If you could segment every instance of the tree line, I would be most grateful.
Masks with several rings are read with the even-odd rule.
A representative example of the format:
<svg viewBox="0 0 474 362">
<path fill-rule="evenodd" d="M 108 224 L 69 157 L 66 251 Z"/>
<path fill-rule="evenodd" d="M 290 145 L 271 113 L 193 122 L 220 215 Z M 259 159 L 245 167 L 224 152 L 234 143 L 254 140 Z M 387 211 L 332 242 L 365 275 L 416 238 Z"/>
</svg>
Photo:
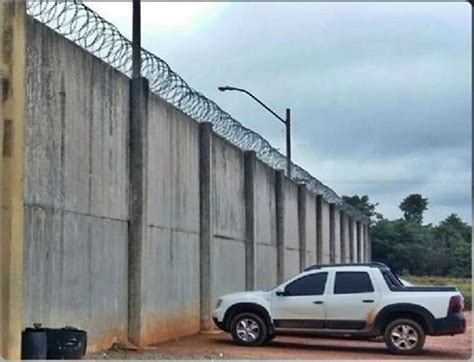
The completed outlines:
<svg viewBox="0 0 474 362">
<path fill-rule="evenodd" d="M 403 274 L 459 277 L 471 278 L 471 271 L 472 227 L 465 222 L 457 214 L 451 214 L 437 225 L 429 224 L 423 225 L 423 214 L 428 208 L 429 200 L 418 194 L 411 194 L 400 203 L 399 207 L 404 217 L 394 220 L 388 220 L 375 210 L 378 204 L 371 203 L 368 196 L 343 196 L 344 200 L 358 209 L 371 219 L 372 260 L 382 262 L 390 266 L 395 272 Z"/>
</svg>

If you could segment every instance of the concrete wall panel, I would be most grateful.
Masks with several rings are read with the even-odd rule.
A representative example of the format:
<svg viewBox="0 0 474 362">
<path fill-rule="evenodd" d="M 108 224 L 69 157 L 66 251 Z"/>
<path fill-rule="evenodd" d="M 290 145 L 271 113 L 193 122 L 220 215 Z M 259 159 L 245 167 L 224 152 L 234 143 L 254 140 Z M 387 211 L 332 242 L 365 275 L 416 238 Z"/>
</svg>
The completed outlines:
<svg viewBox="0 0 474 362">
<path fill-rule="evenodd" d="M 277 285 L 277 253 L 276 246 L 265 244 L 257 244 L 257 289 L 266 290 L 273 288 Z"/>
<path fill-rule="evenodd" d="M 23 323 L 25 327 L 37 322 L 50 327 L 61 327 L 69 324 L 87 330 L 91 346 L 103 347 L 109 345 L 114 339 L 126 337 L 127 323 L 127 222 L 97 218 L 79 214 L 35 207 L 26 207 L 26 231 L 24 261 L 24 292 Z"/>
<path fill-rule="evenodd" d="M 144 344 L 156 343 L 199 331 L 200 321 L 199 274 L 200 276 L 199 239 L 199 124 L 152 93 L 149 100 L 148 167 L 148 190 L 147 213 L 149 235 L 147 244 L 143 246 L 142 277 L 144 327 L 142 333 Z"/>
<path fill-rule="evenodd" d="M 358 256 L 357 237 L 357 221 L 354 219 L 352 219 L 353 240 L 353 262 L 357 262 L 358 260 Z"/>
<path fill-rule="evenodd" d="M 128 219 L 127 196 L 127 167 L 126 154 L 128 138 L 128 103 L 129 81 L 120 73 L 39 23 L 29 18 L 28 23 L 28 76 L 27 80 L 28 98 L 25 161 L 25 203 L 60 207 L 71 211 L 123 220 Z"/>
<path fill-rule="evenodd" d="M 149 106 L 149 128 L 148 203 L 148 223 L 153 226 L 177 229 L 194 233 L 199 232 L 199 124 L 156 96 L 151 94 Z"/>
<path fill-rule="evenodd" d="M 340 264 L 341 260 L 341 241 L 340 224 L 341 220 L 340 219 L 340 214 L 339 210 L 336 206 L 334 215 L 335 219 L 334 221 L 335 225 L 335 262 Z"/>
<path fill-rule="evenodd" d="M 275 171 L 266 165 L 259 161 L 256 162 L 256 188 L 255 192 L 256 202 L 256 229 L 257 241 L 258 243 L 276 245 L 276 222 L 275 199 Z"/>
<path fill-rule="evenodd" d="M 242 151 L 231 145 L 220 137 L 214 136 L 212 144 L 212 162 L 213 191 L 212 195 L 213 207 L 213 226 L 215 235 L 222 237 L 241 241 L 245 240 L 245 216 L 244 173 L 244 155 Z"/>
<path fill-rule="evenodd" d="M 146 290 L 143 299 L 143 311 L 145 324 L 143 334 L 144 338 L 143 343 L 148 344 L 160 342 L 174 338 L 199 332 L 199 274 L 199 235 L 187 232 L 182 232 L 165 228 L 149 227 L 149 238 L 143 249 L 143 259 L 144 271 L 142 279 L 142 284 Z"/>
<path fill-rule="evenodd" d="M 361 244 L 360 242 L 361 252 L 360 250 L 361 256 L 361 262 L 365 262 L 366 261 L 365 252 L 366 247 L 365 244 L 366 235 L 365 232 L 365 224 L 361 223 L 360 226 Z"/>
<path fill-rule="evenodd" d="M 330 219 L 329 204 L 323 200 L 321 208 L 322 218 L 322 263 L 329 263 L 330 259 Z"/>
<path fill-rule="evenodd" d="M 284 198 L 284 207 L 285 211 L 284 222 L 284 237 L 285 247 L 293 249 L 299 249 L 298 228 L 298 190 L 297 185 L 290 181 L 286 178 L 284 178 L 283 188 Z"/>
<path fill-rule="evenodd" d="M 344 223 L 344 237 L 343 237 L 345 244 L 345 256 L 344 261 L 345 263 L 349 263 L 351 261 L 350 258 L 350 244 L 349 225 L 349 217 L 345 215 L 344 214 L 342 222 Z"/>
<path fill-rule="evenodd" d="M 299 272 L 299 266 L 300 262 L 299 257 L 299 241 L 298 218 L 298 186 L 284 177 L 283 188 L 284 212 L 284 242 L 285 250 L 284 254 L 285 266 L 285 279 Z"/>
<path fill-rule="evenodd" d="M 215 258 L 213 261 L 214 268 L 212 278 L 213 304 L 214 306 L 219 296 L 223 295 L 223 294 L 245 290 L 245 246 L 244 242 L 214 237 L 214 254 Z"/>
<path fill-rule="evenodd" d="M 315 196 L 308 191 L 306 194 L 306 246 L 307 250 L 306 263 L 308 266 L 316 264 L 316 243 L 317 245 L 316 236 L 316 200 Z"/>
</svg>

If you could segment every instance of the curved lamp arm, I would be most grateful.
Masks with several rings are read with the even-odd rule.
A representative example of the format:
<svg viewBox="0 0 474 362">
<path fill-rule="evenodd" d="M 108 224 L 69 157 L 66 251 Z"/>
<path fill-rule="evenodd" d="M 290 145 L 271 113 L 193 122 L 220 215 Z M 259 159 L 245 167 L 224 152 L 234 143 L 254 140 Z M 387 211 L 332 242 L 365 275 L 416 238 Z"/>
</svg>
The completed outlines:
<svg viewBox="0 0 474 362">
<path fill-rule="evenodd" d="M 255 96 L 247 90 L 239 88 L 227 86 L 221 86 L 223 87 L 218 87 L 219 90 L 223 92 L 226 91 L 236 91 L 244 93 L 248 95 L 252 98 L 283 123 L 286 124 L 287 122 L 286 120 L 282 118 L 271 109 Z"/>
</svg>

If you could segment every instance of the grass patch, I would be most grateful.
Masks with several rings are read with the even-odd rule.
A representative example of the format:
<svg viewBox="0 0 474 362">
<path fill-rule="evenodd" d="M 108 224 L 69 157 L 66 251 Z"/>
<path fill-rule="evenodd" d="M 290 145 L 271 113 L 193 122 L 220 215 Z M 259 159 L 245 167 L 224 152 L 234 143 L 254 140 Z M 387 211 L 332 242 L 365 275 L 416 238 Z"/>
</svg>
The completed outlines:
<svg viewBox="0 0 474 362">
<path fill-rule="evenodd" d="M 406 280 L 415 285 L 419 285 L 420 286 L 424 285 L 429 286 L 433 285 L 442 286 L 453 286 L 458 288 L 461 292 L 464 298 L 464 306 L 466 310 L 472 310 L 472 284 L 471 279 L 465 278 L 440 277 L 436 276 L 417 276 L 405 275 L 401 277 Z"/>
</svg>

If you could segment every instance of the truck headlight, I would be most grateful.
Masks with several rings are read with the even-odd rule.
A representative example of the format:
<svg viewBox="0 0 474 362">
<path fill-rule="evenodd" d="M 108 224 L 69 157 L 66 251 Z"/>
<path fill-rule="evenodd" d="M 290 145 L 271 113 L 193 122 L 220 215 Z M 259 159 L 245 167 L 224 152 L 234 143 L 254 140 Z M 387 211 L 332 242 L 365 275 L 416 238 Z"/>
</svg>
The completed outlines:
<svg viewBox="0 0 474 362">
<path fill-rule="evenodd" d="M 222 299 L 218 299 L 217 303 L 216 304 L 216 309 L 218 309 L 222 303 Z"/>
</svg>

